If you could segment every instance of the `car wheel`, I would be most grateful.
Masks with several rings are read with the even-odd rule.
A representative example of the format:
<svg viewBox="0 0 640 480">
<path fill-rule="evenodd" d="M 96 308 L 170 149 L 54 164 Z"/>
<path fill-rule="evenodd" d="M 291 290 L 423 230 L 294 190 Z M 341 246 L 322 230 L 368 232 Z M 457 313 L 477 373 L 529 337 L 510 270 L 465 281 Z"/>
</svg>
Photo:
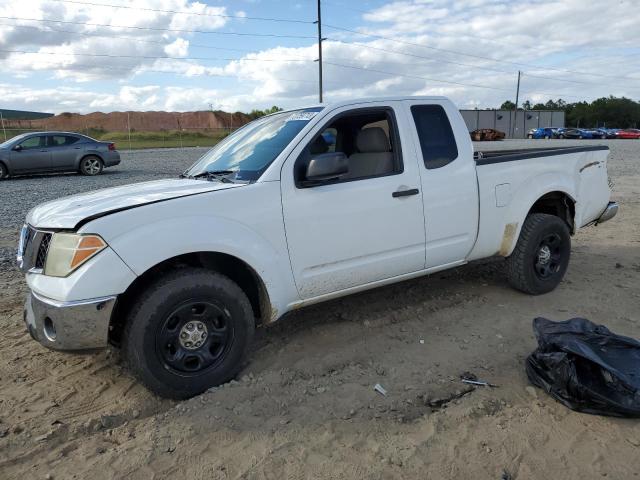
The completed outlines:
<svg viewBox="0 0 640 480">
<path fill-rule="evenodd" d="M 550 138 L 547 134 L 546 136 L 545 134 L 544 139 L 549 139 Z"/>
<path fill-rule="evenodd" d="M 557 216 L 537 213 L 528 216 L 523 225 L 518 241 L 514 250 L 507 260 L 507 271 L 509 282 L 515 289 L 534 295 L 544 294 L 555 289 L 564 277 L 569 264 L 571 245 L 569 229 L 565 222 Z"/>
<path fill-rule="evenodd" d="M 565 137 L 565 136 L 561 134 L 557 137 L 560 139 L 564 139 Z"/>
<path fill-rule="evenodd" d="M 533 135 L 529 134 L 528 137 L 528 139 L 533 139 Z"/>
<path fill-rule="evenodd" d="M 8 170 L 6 166 L 1 162 L 0 163 L 0 180 L 4 179 L 8 177 Z"/>
<path fill-rule="evenodd" d="M 127 319 L 123 337 L 123 353 L 129 369 L 146 387 L 160 396 L 177 399 L 185 399 L 233 379 L 240 369 L 252 340 L 255 328 L 255 322 L 251 305 L 245 293 L 226 276 L 200 268 L 189 268 L 172 272 L 155 282 L 138 298 Z"/>
<path fill-rule="evenodd" d="M 95 156 L 87 156 L 82 159 L 80 165 L 80 171 L 83 175 L 92 176 L 97 175 L 102 172 L 103 168 L 103 163 L 101 159 Z"/>
<path fill-rule="evenodd" d="M 583 137 L 584 136 L 580 135 L 579 134 L 578 139 L 583 139 Z"/>
</svg>

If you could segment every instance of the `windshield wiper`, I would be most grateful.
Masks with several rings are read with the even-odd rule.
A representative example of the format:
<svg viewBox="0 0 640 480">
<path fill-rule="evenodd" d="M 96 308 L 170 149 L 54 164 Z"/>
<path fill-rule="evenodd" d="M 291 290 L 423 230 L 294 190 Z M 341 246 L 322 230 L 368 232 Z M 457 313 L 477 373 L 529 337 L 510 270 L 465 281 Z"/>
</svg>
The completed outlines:
<svg viewBox="0 0 640 480">
<path fill-rule="evenodd" d="M 237 172 L 230 170 L 218 170 L 216 171 L 207 171 L 203 172 L 193 175 L 188 175 L 182 174 L 181 178 L 197 179 L 198 178 L 205 178 L 208 180 L 217 180 L 224 183 L 236 183 L 231 179 L 227 176 Z"/>
</svg>

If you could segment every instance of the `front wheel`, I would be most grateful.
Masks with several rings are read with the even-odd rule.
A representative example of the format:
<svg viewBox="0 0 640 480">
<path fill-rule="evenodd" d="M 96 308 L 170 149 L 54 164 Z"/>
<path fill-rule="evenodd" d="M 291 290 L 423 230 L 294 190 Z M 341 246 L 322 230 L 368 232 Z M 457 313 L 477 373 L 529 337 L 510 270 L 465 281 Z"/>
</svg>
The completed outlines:
<svg viewBox="0 0 640 480">
<path fill-rule="evenodd" d="M 552 215 L 536 213 L 526 217 L 516 247 L 507 261 L 507 273 L 510 284 L 515 288 L 526 293 L 537 295 L 547 293 L 555 289 L 564 277 L 569 264 L 571 245 L 570 233 L 567 224 L 560 218 Z"/>
<path fill-rule="evenodd" d="M 80 165 L 80 171 L 83 175 L 92 176 L 97 175 L 102 172 L 103 168 L 103 163 L 101 159 L 95 156 L 87 156 L 81 160 Z"/>
<path fill-rule="evenodd" d="M 240 369 L 252 340 L 255 328 L 255 321 L 250 303 L 244 292 L 226 276 L 200 268 L 185 268 L 169 273 L 151 285 L 137 300 L 128 317 L 123 338 L 123 354 L 130 371 L 148 388 L 162 397 L 185 399 L 233 379 Z"/>
<path fill-rule="evenodd" d="M 4 179 L 8 177 L 8 171 L 5 165 L 1 162 L 0 163 L 0 180 Z"/>
</svg>

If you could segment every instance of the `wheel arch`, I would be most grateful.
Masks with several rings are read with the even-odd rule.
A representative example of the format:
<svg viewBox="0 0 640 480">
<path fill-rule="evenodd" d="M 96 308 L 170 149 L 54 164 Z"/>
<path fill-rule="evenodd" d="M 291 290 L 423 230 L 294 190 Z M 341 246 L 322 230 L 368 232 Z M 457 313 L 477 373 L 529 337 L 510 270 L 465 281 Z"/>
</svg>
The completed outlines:
<svg viewBox="0 0 640 480">
<path fill-rule="evenodd" d="M 76 165 L 76 169 L 79 169 L 82 161 L 88 157 L 95 157 L 99 158 L 103 165 L 104 166 L 105 161 L 103 156 L 98 153 L 99 152 L 90 151 L 86 151 L 79 155 Z"/>
<path fill-rule="evenodd" d="M 199 267 L 208 269 L 226 276 L 236 283 L 247 296 L 250 302 L 257 324 L 263 324 L 269 322 L 273 313 L 267 288 L 263 280 L 254 268 L 240 258 L 226 253 L 203 251 L 183 254 L 164 260 L 148 269 L 131 283 L 124 293 L 118 296 L 118 300 L 114 309 L 109 326 L 109 343 L 119 345 L 128 314 L 136 299 L 154 280 L 167 272 L 186 267 Z"/>
<path fill-rule="evenodd" d="M 528 211 L 527 216 L 534 213 L 543 213 L 553 215 L 562 219 L 568 226 L 572 235 L 576 230 L 575 224 L 576 202 L 574 198 L 566 192 L 559 190 L 554 190 L 541 196 L 536 200 Z"/>
<path fill-rule="evenodd" d="M 573 183 L 568 176 L 546 174 L 529 181 L 527 195 L 520 198 L 512 204 L 507 214 L 498 255 L 508 257 L 513 251 L 520 235 L 523 224 L 528 215 L 535 213 L 546 213 L 559 217 L 568 225 L 570 233 L 573 235 L 577 229 L 575 224 L 576 206 L 576 197 L 573 193 Z"/>
<path fill-rule="evenodd" d="M 0 164 L 3 165 L 6 170 L 7 174 L 7 175 L 11 175 L 11 173 L 12 173 L 10 168 L 8 162 L 4 160 L 0 160 Z"/>
</svg>

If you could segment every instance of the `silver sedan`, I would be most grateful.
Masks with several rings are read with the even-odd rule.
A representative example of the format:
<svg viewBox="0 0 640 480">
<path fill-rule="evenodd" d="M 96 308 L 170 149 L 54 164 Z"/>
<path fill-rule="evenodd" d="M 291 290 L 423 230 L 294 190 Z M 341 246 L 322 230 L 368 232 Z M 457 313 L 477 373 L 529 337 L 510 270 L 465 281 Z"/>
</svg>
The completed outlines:
<svg viewBox="0 0 640 480">
<path fill-rule="evenodd" d="M 35 173 L 75 171 L 85 175 L 97 175 L 106 167 L 114 166 L 120 164 L 120 154 L 115 148 L 115 144 L 108 142 L 102 142 L 80 134 L 65 132 L 37 132 L 20 135 L 0 144 L 0 179 L 15 175 Z"/>
</svg>

